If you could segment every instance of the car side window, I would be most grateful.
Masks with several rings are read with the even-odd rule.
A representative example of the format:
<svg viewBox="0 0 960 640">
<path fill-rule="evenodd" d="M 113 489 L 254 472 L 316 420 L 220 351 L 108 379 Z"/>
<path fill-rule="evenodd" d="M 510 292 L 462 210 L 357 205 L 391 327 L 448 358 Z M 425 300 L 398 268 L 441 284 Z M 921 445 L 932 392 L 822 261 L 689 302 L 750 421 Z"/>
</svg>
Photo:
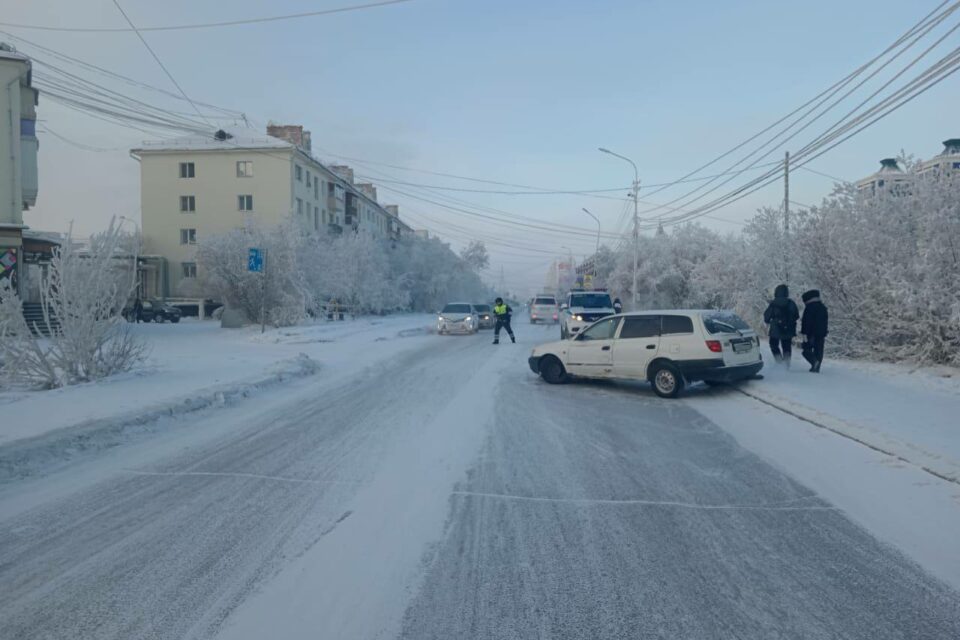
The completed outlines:
<svg viewBox="0 0 960 640">
<path fill-rule="evenodd" d="M 661 335 L 693 334 L 693 324 L 691 318 L 687 316 L 673 315 L 664 315 L 662 318 L 662 328 Z"/>
<path fill-rule="evenodd" d="M 660 336 L 660 329 L 661 321 L 660 316 L 629 316 L 624 318 L 624 324 L 621 330 L 619 339 L 648 338 Z"/>
<path fill-rule="evenodd" d="M 598 322 L 582 332 L 579 337 L 580 340 L 600 340 L 611 339 L 614 337 L 619 320 L 619 318 L 610 318 Z"/>
</svg>

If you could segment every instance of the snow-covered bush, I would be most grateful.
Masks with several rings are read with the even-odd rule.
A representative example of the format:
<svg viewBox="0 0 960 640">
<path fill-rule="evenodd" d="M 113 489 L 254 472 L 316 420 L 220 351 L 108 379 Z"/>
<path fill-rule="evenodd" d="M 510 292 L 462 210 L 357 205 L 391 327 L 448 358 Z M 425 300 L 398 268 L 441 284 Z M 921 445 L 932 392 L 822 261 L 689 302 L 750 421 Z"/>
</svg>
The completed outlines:
<svg viewBox="0 0 960 640">
<path fill-rule="evenodd" d="M 40 283 L 43 320 L 31 330 L 24 319 L 21 302 L 6 280 L 0 284 L 0 358 L 3 363 L 2 375 L 8 383 L 50 388 L 94 380 L 128 370 L 145 356 L 144 344 L 132 334 L 120 314 L 136 287 L 136 255 L 129 252 L 130 238 L 112 221 L 106 232 L 91 237 L 89 250 L 75 248 L 69 235 L 62 247 L 54 251 L 53 258 Z M 48 337 L 36 337 L 39 332 L 46 333 Z"/>
</svg>

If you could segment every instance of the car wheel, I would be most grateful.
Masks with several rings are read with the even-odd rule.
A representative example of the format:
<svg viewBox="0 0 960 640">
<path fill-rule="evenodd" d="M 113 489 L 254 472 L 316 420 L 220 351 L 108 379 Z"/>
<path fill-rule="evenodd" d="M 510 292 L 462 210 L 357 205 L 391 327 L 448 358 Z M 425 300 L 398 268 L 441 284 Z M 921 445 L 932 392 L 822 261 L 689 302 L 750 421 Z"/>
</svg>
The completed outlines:
<svg viewBox="0 0 960 640">
<path fill-rule="evenodd" d="M 656 366 L 651 375 L 651 380 L 654 391 L 658 396 L 665 398 L 673 398 L 677 397 L 684 387 L 684 383 L 682 375 L 678 369 L 673 365 L 668 363 L 661 363 Z"/>
<path fill-rule="evenodd" d="M 178 316 L 174 316 L 170 319 L 172 323 L 177 323 L 180 321 L 180 317 Z"/>
<path fill-rule="evenodd" d="M 567 333 L 564 327 L 561 326 L 560 334 L 561 336 L 561 340 L 564 340 L 568 338 Z"/>
<path fill-rule="evenodd" d="M 564 383 L 567 379 L 567 375 L 563 365 L 557 357 L 551 355 L 547 355 L 542 358 L 539 364 L 539 371 L 542 378 L 547 382 L 551 384 L 559 384 Z"/>
</svg>

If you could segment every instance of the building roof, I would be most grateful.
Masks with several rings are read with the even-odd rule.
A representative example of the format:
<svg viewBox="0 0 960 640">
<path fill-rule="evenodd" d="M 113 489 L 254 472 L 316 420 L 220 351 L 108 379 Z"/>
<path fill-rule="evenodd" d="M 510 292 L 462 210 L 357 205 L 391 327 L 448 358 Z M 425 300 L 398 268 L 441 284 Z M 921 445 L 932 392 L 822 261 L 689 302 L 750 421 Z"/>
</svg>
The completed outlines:
<svg viewBox="0 0 960 640">
<path fill-rule="evenodd" d="M 143 142 L 141 146 L 131 151 L 135 153 L 143 153 L 173 151 L 203 151 L 226 150 L 259 149 L 292 149 L 296 146 L 286 141 L 271 137 L 249 128 L 237 127 L 226 127 L 215 132 L 194 134 L 166 140 Z"/>
<path fill-rule="evenodd" d="M 10 45 L 6 43 L 0 42 L 0 59 L 8 59 L 30 63 L 30 59 L 26 56 L 18 52 Z"/>
</svg>

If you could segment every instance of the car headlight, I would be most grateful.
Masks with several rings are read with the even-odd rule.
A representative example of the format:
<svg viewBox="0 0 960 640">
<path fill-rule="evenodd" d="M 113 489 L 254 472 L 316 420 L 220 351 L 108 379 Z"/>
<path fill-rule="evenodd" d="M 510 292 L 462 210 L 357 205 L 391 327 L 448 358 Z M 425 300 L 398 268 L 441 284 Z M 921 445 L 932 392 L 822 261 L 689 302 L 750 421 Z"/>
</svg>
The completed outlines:
<svg viewBox="0 0 960 640">
<path fill-rule="evenodd" d="M 574 318 L 577 321 L 583 321 L 583 317 L 580 315 L 575 315 Z"/>
<path fill-rule="evenodd" d="M 445 321 L 445 318 L 443 316 L 439 316 L 438 319 L 440 321 Z"/>
</svg>

